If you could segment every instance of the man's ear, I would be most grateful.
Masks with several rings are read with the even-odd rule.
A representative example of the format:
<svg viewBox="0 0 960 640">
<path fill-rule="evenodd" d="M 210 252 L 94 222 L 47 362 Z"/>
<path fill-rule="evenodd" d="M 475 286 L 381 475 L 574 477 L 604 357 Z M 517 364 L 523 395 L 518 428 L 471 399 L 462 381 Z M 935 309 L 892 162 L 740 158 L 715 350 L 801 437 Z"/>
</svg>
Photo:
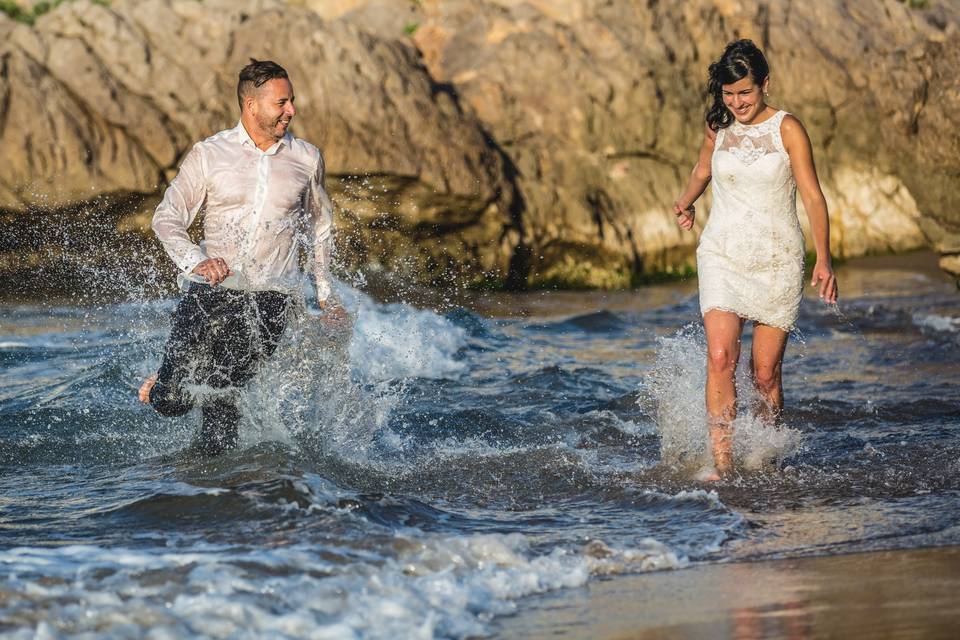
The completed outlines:
<svg viewBox="0 0 960 640">
<path fill-rule="evenodd" d="M 243 111 L 254 112 L 256 103 L 255 95 L 251 94 L 245 96 L 243 100 Z"/>
</svg>

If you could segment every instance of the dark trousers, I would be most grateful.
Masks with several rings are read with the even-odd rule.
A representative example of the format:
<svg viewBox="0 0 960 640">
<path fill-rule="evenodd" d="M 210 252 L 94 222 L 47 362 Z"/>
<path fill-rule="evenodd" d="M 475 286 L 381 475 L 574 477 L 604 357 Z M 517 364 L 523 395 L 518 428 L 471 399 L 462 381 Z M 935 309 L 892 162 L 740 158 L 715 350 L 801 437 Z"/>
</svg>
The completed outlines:
<svg viewBox="0 0 960 640">
<path fill-rule="evenodd" d="M 156 383 L 150 393 L 150 404 L 163 416 L 182 416 L 199 403 L 202 413 L 202 424 L 198 445 L 207 454 L 216 455 L 237 445 L 240 414 L 238 403 L 239 389 L 253 377 L 257 367 L 276 350 L 286 324 L 289 296 L 278 292 L 244 292 L 192 282 L 174 312 L 171 329 Z M 189 384 L 209 387 L 196 397 L 186 389 Z"/>
</svg>

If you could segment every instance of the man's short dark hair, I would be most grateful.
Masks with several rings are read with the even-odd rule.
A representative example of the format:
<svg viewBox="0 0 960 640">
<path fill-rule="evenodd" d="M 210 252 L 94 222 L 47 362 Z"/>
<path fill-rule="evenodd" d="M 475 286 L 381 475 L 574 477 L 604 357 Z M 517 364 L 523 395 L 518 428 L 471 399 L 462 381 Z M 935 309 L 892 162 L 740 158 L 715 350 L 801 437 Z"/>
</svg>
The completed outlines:
<svg viewBox="0 0 960 640">
<path fill-rule="evenodd" d="M 289 79 L 286 70 L 278 64 L 272 61 L 261 61 L 251 58 L 251 62 L 240 71 L 237 89 L 238 101 L 242 110 L 244 98 L 252 94 L 269 80 L 278 79 Z"/>
</svg>

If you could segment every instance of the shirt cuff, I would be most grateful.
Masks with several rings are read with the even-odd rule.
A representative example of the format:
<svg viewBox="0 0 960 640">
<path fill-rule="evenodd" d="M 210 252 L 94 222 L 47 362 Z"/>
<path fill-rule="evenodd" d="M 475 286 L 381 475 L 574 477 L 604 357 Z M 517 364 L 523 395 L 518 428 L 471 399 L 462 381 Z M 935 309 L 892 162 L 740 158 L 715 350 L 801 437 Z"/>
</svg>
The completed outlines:
<svg viewBox="0 0 960 640">
<path fill-rule="evenodd" d="M 316 281 L 316 293 L 318 302 L 322 303 L 327 301 L 331 296 L 331 288 L 329 282 L 324 279 L 318 279 Z"/>
<path fill-rule="evenodd" d="M 194 248 L 187 253 L 181 263 L 182 270 L 186 274 L 192 273 L 194 268 L 202 262 L 208 259 L 204 252 L 199 248 Z"/>
</svg>

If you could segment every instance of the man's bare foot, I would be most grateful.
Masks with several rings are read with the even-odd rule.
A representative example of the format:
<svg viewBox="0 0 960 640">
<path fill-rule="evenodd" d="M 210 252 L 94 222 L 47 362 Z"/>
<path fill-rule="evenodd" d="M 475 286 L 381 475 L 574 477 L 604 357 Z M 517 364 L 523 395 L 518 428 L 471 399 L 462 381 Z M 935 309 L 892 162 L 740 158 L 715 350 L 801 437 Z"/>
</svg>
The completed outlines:
<svg viewBox="0 0 960 640">
<path fill-rule="evenodd" d="M 157 374 L 153 374 L 146 379 L 140 388 L 138 394 L 139 400 L 145 404 L 150 404 L 150 392 L 157 382 Z"/>
</svg>

